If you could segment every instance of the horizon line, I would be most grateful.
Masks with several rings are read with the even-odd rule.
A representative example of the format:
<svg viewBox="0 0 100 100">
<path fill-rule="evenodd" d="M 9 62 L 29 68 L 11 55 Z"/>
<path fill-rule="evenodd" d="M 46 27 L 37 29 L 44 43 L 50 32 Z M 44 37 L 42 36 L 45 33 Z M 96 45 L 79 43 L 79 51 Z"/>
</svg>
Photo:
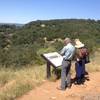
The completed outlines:
<svg viewBox="0 0 100 100">
<path fill-rule="evenodd" d="M 57 20 L 68 20 L 66 19 L 71 20 L 71 19 L 74 20 L 72 19 L 77 20 L 93 20 L 97 21 L 100 20 L 100 19 L 87 18 L 64 18 L 60 19 L 62 18 L 55 19 L 51 18 L 52 19 L 41 19 L 31 20 L 27 22 L 18 23 L 20 22 L 16 23 L 18 22 L 0 22 L 0 24 L 27 24 L 34 21 L 34 22 L 37 21 L 44 21 Z"/>
</svg>

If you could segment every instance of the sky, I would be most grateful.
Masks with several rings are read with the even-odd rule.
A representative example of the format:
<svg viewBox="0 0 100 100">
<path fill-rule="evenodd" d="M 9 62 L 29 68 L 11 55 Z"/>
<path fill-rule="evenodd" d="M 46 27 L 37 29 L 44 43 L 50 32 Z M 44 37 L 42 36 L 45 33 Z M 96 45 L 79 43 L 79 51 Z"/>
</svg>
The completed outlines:
<svg viewBox="0 0 100 100">
<path fill-rule="evenodd" d="M 19 23 L 24 24 L 33 21 L 39 20 L 43 20 L 60 19 L 89 19 L 100 20 L 100 0 L 0 0 L 0 23 Z"/>
</svg>

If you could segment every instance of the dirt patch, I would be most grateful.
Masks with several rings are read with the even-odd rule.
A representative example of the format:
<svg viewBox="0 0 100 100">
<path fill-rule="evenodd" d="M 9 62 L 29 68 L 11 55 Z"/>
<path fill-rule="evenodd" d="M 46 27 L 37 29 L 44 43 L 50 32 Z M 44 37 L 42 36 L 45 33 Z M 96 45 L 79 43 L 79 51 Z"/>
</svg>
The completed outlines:
<svg viewBox="0 0 100 100">
<path fill-rule="evenodd" d="M 44 84 L 38 87 L 37 87 L 28 93 L 17 99 L 18 100 L 100 100 L 100 72 L 94 72 L 96 73 L 91 73 L 89 74 L 89 78 L 90 80 L 85 82 L 84 85 L 74 85 L 73 83 L 71 89 L 66 89 L 66 91 L 63 91 L 57 90 L 57 88 L 60 84 L 60 80 L 59 80 L 55 82 L 46 81 Z"/>
</svg>

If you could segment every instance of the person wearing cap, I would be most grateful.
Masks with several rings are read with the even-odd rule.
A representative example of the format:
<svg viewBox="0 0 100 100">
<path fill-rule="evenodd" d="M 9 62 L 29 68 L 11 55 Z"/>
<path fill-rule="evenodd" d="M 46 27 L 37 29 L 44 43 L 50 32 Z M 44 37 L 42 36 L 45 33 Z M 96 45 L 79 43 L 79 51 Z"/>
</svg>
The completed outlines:
<svg viewBox="0 0 100 100">
<path fill-rule="evenodd" d="M 85 73 L 85 61 L 83 56 L 81 52 L 82 52 L 82 47 L 83 49 L 85 45 L 81 42 L 80 41 L 79 39 L 75 39 L 76 55 L 76 61 L 75 66 L 76 76 L 76 80 L 75 84 L 82 84 L 83 82 L 84 77 Z"/>
<path fill-rule="evenodd" d="M 57 89 L 61 90 L 65 90 L 66 88 L 66 86 L 70 88 L 71 86 L 71 77 L 70 73 L 71 61 L 73 57 L 75 52 L 75 48 L 72 44 L 70 38 L 65 38 L 64 43 L 65 45 L 61 51 L 61 53 L 60 53 L 63 57 L 62 65 L 61 70 L 61 86 Z"/>
</svg>

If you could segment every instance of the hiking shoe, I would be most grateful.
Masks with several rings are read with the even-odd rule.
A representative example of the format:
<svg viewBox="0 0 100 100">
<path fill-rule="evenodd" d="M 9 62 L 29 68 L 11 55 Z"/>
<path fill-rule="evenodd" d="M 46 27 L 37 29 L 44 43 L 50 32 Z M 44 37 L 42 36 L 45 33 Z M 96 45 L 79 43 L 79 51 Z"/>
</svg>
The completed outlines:
<svg viewBox="0 0 100 100">
<path fill-rule="evenodd" d="M 65 91 L 66 89 L 59 87 L 56 88 L 59 90 Z"/>
</svg>

